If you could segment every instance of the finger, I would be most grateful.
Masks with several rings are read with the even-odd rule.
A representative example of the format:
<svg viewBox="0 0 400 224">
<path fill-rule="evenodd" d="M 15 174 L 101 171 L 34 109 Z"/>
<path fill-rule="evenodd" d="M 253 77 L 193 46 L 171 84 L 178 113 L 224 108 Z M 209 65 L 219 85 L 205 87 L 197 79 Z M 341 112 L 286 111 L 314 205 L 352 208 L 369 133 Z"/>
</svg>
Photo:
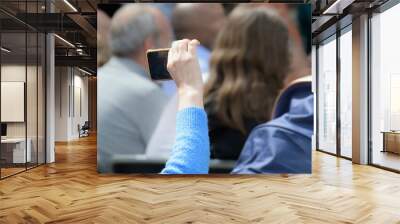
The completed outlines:
<svg viewBox="0 0 400 224">
<path fill-rule="evenodd" d="M 180 41 L 179 42 L 179 48 L 178 46 L 179 50 L 177 50 L 181 53 L 186 53 L 188 50 L 188 45 L 189 41 L 188 39 L 184 39 Z"/>
<path fill-rule="evenodd" d="M 178 51 L 179 41 L 174 41 L 171 46 L 170 52 L 173 54 L 176 54 Z"/>
<path fill-rule="evenodd" d="M 198 40 L 194 39 L 190 41 L 188 45 L 188 50 L 192 55 L 196 55 L 197 53 L 197 46 L 201 43 Z"/>
<path fill-rule="evenodd" d="M 169 57 L 171 61 L 174 61 L 179 55 L 179 41 L 174 41 L 172 44 L 171 48 L 169 52 Z"/>
<path fill-rule="evenodd" d="M 173 65 L 176 58 L 178 54 L 177 49 L 178 45 L 177 41 L 173 41 L 171 47 L 168 52 L 167 69 L 172 68 L 172 64 Z"/>
<path fill-rule="evenodd" d="M 173 50 L 172 45 L 168 52 L 168 58 L 167 62 L 168 64 L 172 62 L 173 52 Z"/>
<path fill-rule="evenodd" d="M 194 44 L 198 45 L 201 43 L 196 39 L 192 39 L 190 42 Z"/>
</svg>

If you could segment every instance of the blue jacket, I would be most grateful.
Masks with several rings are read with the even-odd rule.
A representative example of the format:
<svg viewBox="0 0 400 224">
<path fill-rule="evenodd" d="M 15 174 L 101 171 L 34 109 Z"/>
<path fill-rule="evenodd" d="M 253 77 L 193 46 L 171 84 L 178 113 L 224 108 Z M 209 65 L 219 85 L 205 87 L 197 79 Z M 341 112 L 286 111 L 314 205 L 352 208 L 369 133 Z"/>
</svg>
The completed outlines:
<svg viewBox="0 0 400 224">
<path fill-rule="evenodd" d="M 314 113 L 313 100 L 313 95 L 311 91 L 311 82 L 307 81 L 300 81 L 287 88 L 280 96 L 276 104 L 273 116 L 273 120 L 255 127 L 250 134 L 234 169 L 232 173 L 250 174 L 263 173 L 311 173 L 311 149 L 311 139 L 313 132 L 313 117 Z"/>
</svg>

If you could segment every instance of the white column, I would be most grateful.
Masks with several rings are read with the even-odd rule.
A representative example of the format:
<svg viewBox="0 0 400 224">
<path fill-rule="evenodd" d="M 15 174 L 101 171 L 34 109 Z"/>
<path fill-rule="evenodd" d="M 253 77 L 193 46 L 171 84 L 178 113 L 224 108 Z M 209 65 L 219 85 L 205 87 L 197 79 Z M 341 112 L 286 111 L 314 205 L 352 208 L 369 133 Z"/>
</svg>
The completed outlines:
<svg viewBox="0 0 400 224">
<path fill-rule="evenodd" d="M 46 141 L 47 145 L 46 152 L 46 163 L 51 163 L 55 161 L 54 135 L 55 133 L 55 68 L 55 55 L 54 50 L 55 46 L 54 39 L 54 34 L 47 34 L 46 39 L 47 50 L 46 55 L 47 66 L 46 69 L 46 83 L 47 87 L 46 96 L 46 101 L 47 105 L 46 112 L 47 117 L 46 118 Z"/>
<path fill-rule="evenodd" d="M 46 97 L 46 163 L 50 163 L 55 162 L 55 146 L 54 142 L 55 130 L 55 42 L 53 34 L 50 33 L 46 35 Z M 46 1 L 46 12 L 54 12 L 54 6 L 50 1 Z"/>
</svg>

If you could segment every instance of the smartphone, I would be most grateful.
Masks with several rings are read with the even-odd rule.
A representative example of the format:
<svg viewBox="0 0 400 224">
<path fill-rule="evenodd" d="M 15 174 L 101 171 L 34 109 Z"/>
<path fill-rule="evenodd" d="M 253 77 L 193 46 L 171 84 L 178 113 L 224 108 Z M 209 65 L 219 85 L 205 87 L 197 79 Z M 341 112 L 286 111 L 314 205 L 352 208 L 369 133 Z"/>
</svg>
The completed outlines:
<svg viewBox="0 0 400 224">
<path fill-rule="evenodd" d="M 166 49 L 151 49 L 147 51 L 147 55 L 148 63 L 150 74 L 152 80 L 171 80 L 172 78 L 170 74 L 167 69 L 168 54 L 169 48 L 164 48 Z"/>
</svg>

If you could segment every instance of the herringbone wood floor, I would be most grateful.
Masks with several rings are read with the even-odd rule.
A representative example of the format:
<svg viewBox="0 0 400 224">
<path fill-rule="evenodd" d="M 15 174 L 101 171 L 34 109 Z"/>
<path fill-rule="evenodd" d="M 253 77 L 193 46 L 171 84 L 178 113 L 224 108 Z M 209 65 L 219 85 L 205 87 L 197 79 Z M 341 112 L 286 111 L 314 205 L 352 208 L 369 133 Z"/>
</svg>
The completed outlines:
<svg viewBox="0 0 400 224">
<path fill-rule="evenodd" d="M 313 175 L 279 176 L 266 175 L 260 176 L 193 176 L 189 177 L 155 176 L 99 175 L 96 171 L 96 142 L 94 136 L 83 140 L 64 144 L 56 144 L 56 163 L 40 167 L 7 179 L 0 181 L 0 223 L 158 223 L 375 223 L 400 223 L 400 175 L 367 166 L 352 165 L 351 162 L 318 152 L 313 153 Z"/>
</svg>

